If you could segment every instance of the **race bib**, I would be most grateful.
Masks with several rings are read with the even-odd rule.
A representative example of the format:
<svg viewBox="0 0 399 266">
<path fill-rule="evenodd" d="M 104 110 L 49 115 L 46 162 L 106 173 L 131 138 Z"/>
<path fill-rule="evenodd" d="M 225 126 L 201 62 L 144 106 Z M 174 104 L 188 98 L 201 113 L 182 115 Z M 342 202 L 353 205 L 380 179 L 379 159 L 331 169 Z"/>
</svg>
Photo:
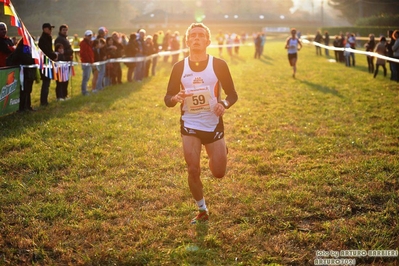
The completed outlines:
<svg viewBox="0 0 399 266">
<path fill-rule="evenodd" d="M 202 112 L 211 111 L 211 96 L 210 92 L 209 87 L 201 87 L 203 88 L 190 89 L 192 90 L 187 90 L 187 93 L 191 93 L 194 94 L 190 97 L 185 98 L 185 103 L 187 110 L 187 112 L 192 113 L 198 113 Z"/>
</svg>

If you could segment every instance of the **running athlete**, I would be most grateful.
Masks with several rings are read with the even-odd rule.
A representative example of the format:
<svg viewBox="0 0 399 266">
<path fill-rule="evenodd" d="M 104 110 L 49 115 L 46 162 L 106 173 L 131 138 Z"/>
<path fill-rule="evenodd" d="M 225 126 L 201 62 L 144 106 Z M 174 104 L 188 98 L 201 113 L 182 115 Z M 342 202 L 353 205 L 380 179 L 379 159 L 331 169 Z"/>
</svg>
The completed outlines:
<svg viewBox="0 0 399 266">
<path fill-rule="evenodd" d="M 236 102 L 238 98 L 229 69 L 225 61 L 207 54 L 206 50 L 211 42 L 210 29 L 201 23 L 193 23 L 188 28 L 186 34 L 186 43 L 190 52 L 189 56 L 175 64 L 172 70 L 164 100 L 167 107 L 174 107 L 177 103 L 181 103 L 181 116 L 180 121 L 183 150 L 188 172 L 188 186 L 197 204 L 199 211 L 198 215 L 190 222 L 194 224 L 208 220 L 209 216 L 203 193 L 203 186 L 200 177 L 200 156 L 203 144 L 209 158 L 209 166 L 212 173 L 216 178 L 223 178 L 226 172 L 227 158 L 227 149 L 224 138 L 224 126 L 222 118 L 226 110 Z M 226 95 L 225 100 L 221 98 L 221 88 Z"/>
<path fill-rule="evenodd" d="M 301 41 L 297 38 L 296 33 L 297 33 L 295 28 L 292 28 L 291 30 L 291 34 L 292 36 L 287 39 L 285 47 L 288 51 L 288 59 L 291 67 L 292 65 L 293 69 L 293 78 L 295 78 L 296 70 L 296 65 L 298 56 L 297 53 L 302 47 L 302 45 Z"/>
</svg>

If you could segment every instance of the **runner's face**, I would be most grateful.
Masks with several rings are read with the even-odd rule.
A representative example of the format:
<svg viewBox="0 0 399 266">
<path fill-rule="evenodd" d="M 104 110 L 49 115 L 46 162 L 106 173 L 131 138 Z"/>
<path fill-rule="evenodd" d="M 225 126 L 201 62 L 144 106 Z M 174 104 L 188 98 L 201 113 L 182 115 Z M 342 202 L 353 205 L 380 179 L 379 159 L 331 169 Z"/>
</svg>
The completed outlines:
<svg viewBox="0 0 399 266">
<path fill-rule="evenodd" d="M 189 31 L 189 33 L 187 41 L 187 45 L 190 49 L 195 50 L 205 50 L 206 48 L 210 43 L 210 42 L 209 38 L 205 29 L 200 27 L 195 27 Z"/>
</svg>

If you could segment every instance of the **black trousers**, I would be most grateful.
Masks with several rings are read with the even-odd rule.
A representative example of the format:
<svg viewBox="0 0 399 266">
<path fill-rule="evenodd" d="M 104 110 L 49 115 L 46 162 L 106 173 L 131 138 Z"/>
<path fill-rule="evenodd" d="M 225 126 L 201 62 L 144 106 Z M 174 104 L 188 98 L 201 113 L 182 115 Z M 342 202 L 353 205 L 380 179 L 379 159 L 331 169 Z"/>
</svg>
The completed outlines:
<svg viewBox="0 0 399 266">
<path fill-rule="evenodd" d="M 32 108 L 31 105 L 31 94 L 34 80 L 25 77 L 24 82 L 23 91 L 22 89 L 22 85 L 20 88 L 20 97 L 19 110 L 22 111 L 28 110 Z"/>
</svg>

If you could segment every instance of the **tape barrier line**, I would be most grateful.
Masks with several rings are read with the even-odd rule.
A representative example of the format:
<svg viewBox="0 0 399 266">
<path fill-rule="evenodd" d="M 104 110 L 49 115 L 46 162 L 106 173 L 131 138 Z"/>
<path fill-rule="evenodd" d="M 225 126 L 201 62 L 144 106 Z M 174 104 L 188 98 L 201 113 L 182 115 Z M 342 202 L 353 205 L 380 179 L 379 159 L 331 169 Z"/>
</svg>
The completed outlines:
<svg viewBox="0 0 399 266">
<path fill-rule="evenodd" d="M 302 42 L 304 43 L 311 44 L 315 46 L 318 46 L 325 49 L 337 51 L 347 51 L 351 53 L 361 54 L 369 56 L 383 59 L 389 61 L 397 63 L 399 63 L 399 59 L 396 59 L 391 57 L 383 56 L 377 53 L 364 51 L 359 50 L 350 48 L 341 47 L 327 46 L 320 43 L 315 42 L 311 42 L 305 39 L 301 39 Z"/>
<path fill-rule="evenodd" d="M 97 66 L 109 63 L 121 63 L 142 62 L 150 60 L 156 57 L 160 57 L 169 56 L 182 53 L 190 51 L 187 48 L 174 51 L 163 51 L 149 56 L 129 57 L 124 57 L 120 58 L 110 59 L 103 61 L 91 63 L 84 63 L 73 61 L 59 61 L 53 63 L 56 65 L 62 65 L 67 64 L 71 66 L 83 65 L 84 66 Z M 311 44 L 326 49 L 334 51 L 347 51 L 351 53 L 361 54 L 369 56 L 383 59 L 392 62 L 399 63 L 399 59 L 394 58 L 380 55 L 380 54 L 372 52 L 362 51 L 361 50 L 342 47 L 327 46 L 320 43 L 315 42 L 305 39 L 301 38 L 301 41 L 305 44 Z M 227 44 L 225 45 L 210 45 L 209 48 L 227 48 L 232 47 L 243 46 L 243 44 Z M 29 68 L 36 68 L 41 66 L 35 64 L 33 65 L 21 65 L 22 67 Z M 52 68 L 52 66 L 43 65 L 42 68 Z M 244 44 L 247 46 L 253 46 L 253 44 Z M 76 52 L 80 49 L 72 49 Z"/>
<path fill-rule="evenodd" d="M 159 57 L 170 56 L 190 51 L 187 47 L 183 49 L 181 49 L 174 51 L 163 51 L 149 56 L 127 57 L 116 58 L 112 59 L 108 59 L 103 61 L 91 63 L 84 63 L 73 61 L 54 61 L 54 65 L 63 65 L 67 64 L 73 66 L 81 65 L 84 66 L 97 66 L 109 63 L 123 63 L 142 62 L 150 60 L 155 57 Z M 210 45 L 209 48 L 219 48 L 223 47 L 225 48 L 232 47 L 243 46 L 243 44 L 227 44 L 225 45 Z M 35 64 L 33 65 L 22 65 L 22 67 L 29 68 L 36 68 L 41 66 Z M 43 65 L 42 68 L 52 68 L 52 66 Z M 74 49 L 73 48 L 74 52 L 79 52 L 81 49 Z M 250 44 L 245 44 L 248 45 Z"/>
</svg>

